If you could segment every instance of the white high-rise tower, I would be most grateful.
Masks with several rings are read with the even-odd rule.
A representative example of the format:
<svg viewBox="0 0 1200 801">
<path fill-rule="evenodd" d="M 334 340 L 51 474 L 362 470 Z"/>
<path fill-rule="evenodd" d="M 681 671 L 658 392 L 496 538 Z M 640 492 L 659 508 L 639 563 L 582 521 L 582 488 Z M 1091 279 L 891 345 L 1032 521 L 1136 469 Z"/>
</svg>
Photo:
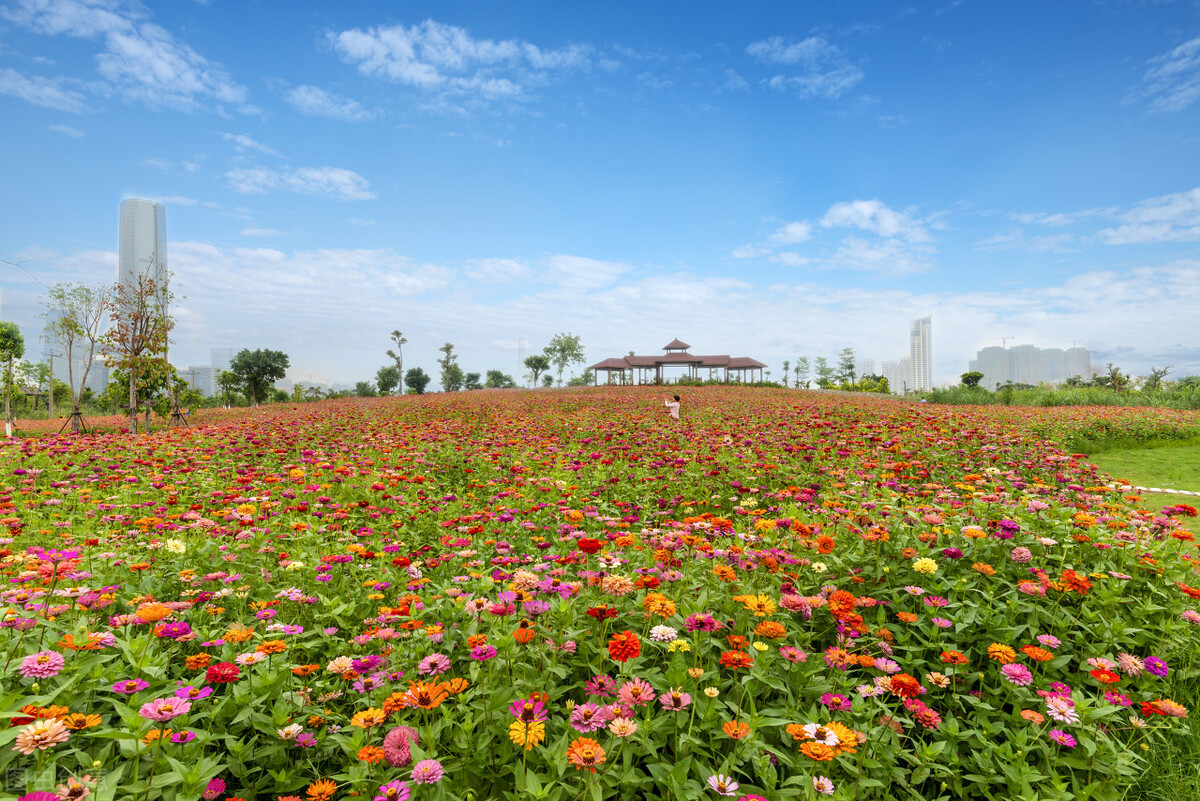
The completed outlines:
<svg viewBox="0 0 1200 801">
<path fill-rule="evenodd" d="M 931 315 L 912 320 L 910 330 L 909 368 L 911 377 L 911 383 L 909 389 L 920 391 L 933 389 L 932 370 L 932 354 Z"/>
<path fill-rule="evenodd" d="M 130 198 L 121 202 L 119 224 L 118 280 L 121 285 L 130 285 L 136 278 L 149 275 L 158 280 L 164 279 L 167 268 L 167 241 L 166 237 L 165 206 L 152 200 L 137 198 Z"/>
</svg>

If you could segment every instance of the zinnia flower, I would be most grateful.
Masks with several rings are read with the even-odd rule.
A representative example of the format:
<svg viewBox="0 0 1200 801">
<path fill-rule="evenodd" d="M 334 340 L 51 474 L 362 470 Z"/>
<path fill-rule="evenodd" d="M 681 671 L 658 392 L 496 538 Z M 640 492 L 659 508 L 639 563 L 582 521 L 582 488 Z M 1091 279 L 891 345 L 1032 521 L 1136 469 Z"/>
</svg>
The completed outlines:
<svg viewBox="0 0 1200 801">
<path fill-rule="evenodd" d="M 372 801 L 408 801 L 410 794 L 406 783 L 401 781 L 393 781 L 383 785 L 379 786 L 377 794 Z"/>
<path fill-rule="evenodd" d="M 1050 738 L 1061 745 L 1070 748 L 1074 748 L 1077 743 L 1073 737 L 1060 729 L 1054 729 L 1049 732 Z"/>
<path fill-rule="evenodd" d="M 149 720 L 159 722 L 169 721 L 190 711 L 191 703 L 184 699 L 172 696 L 145 703 L 139 710 L 138 715 Z"/>
<path fill-rule="evenodd" d="M 58 719 L 44 719 L 35 722 L 21 730 L 16 736 L 16 743 L 12 749 L 28 756 L 36 751 L 49 749 L 56 745 L 67 741 L 70 735 L 69 731 Z"/>
<path fill-rule="evenodd" d="M 589 738 L 577 738 L 567 748 L 566 755 L 569 763 L 575 766 L 577 770 L 587 770 L 594 773 L 597 766 L 605 762 L 606 755 L 604 750 L 597 741 Z"/>
<path fill-rule="evenodd" d="M 1005 679 L 1011 683 L 1018 686 L 1027 686 L 1033 681 L 1033 674 L 1023 665 L 1013 663 L 1003 665 L 1000 670 Z"/>
<path fill-rule="evenodd" d="M 23 659 L 20 668 L 21 675 L 26 678 L 49 678 L 58 674 L 65 665 L 65 659 L 62 654 L 54 651 L 43 651 L 28 656 Z"/>
<path fill-rule="evenodd" d="M 614 661 L 625 662 L 640 656 L 640 641 L 636 634 L 629 630 L 625 630 L 611 638 L 608 645 L 610 656 Z"/>
<path fill-rule="evenodd" d="M 825 795 L 832 795 L 835 790 L 834 783 L 828 777 L 821 775 L 813 777 L 812 782 L 813 788 L 817 793 Z"/>
<path fill-rule="evenodd" d="M 739 785 L 730 777 L 720 774 L 716 774 L 709 777 L 707 781 L 708 787 L 713 790 L 719 795 L 724 796 L 734 796 Z"/>
<path fill-rule="evenodd" d="M 414 767 L 410 778 L 414 783 L 423 784 L 434 784 L 441 780 L 444 773 L 442 765 L 435 759 L 426 759 L 417 763 Z"/>
</svg>

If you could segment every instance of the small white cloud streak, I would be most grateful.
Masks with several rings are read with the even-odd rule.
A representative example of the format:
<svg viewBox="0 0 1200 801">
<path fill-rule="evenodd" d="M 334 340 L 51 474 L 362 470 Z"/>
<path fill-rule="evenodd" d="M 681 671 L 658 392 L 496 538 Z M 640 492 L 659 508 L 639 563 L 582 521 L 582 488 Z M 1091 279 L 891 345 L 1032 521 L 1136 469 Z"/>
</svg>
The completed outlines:
<svg viewBox="0 0 1200 801">
<path fill-rule="evenodd" d="M 762 64 L 796 68 L 796 72 L 788 74 L 776 74 L 766 82 L 769 87 L 778 91 L 793 90 L 803 98 L 818 98 L 835 99 L 863 80 L 864 72 L 844 56 L 839 48 L 818 35 L 799 41 L 776 35 L 750 44 L 746 49 L 746 53 Z"/>
<path fill-rule="evenodd" d="M 250 168 L 238 168 L 224 173 L 230 187 L 239 193 L 250 194 L 261 194 L 277 190 L 306 195 L 326 196 L 338 200 L 368 200 L 375 197 L 366 179 L 350 169 L 324 166 L 277 170 L 260 166 Z"/>
<path fill-rule="evenodd" d="M 285 95 L 285 100 L 303 114 L 342 121 L 357 122 L 373 119 L 377 116 L 374 112 L 369 111 L 355 100 L 341 97 L 314 86 L 296 86 Z"/>
<path fill-rule="evenodd" d="M 67 88 L 72 82 L 62 78 L 55 79 L 38 76 L 26 76 L 10 68 L 2 68 L 0 72 L 0 94 L 12 96 L 38 106 L 71 113 L 83 113 L 89 110 L 88 104 L 84 95 L 76 90 Z"/>
</svg>

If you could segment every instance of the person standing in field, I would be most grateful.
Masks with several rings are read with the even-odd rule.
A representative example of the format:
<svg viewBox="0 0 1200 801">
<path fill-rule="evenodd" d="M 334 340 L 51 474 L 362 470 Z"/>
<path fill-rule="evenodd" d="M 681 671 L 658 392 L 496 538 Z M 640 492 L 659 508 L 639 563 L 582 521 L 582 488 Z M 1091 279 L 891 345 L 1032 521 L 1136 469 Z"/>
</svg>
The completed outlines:
<svg viewBox="0 0 1200 801">
<path fill-rule="evenodd" d="M 674 420 L 679 420 L 680 402 L 680 396 L 675 395 L 673 401 L 669 399 L 665 400 L 665 405 L 668 411 L 670 418 Z"/>
</svg>

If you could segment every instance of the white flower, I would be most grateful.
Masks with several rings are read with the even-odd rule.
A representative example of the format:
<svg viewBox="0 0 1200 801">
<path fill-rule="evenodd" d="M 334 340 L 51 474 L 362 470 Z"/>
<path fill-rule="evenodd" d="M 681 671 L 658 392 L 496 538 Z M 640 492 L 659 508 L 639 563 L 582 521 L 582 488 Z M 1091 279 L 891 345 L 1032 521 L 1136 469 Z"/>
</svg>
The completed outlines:
<svg viewBox="0 0 1200 801">
<path fill-rule="evenodd" d="M 173 554 L 184 554 L 187 549 L 186 545 L 183 541 L 176 539 L 167 539 L 165 545 L 167 551 Z"/>
<path fill-rule="evenodd" d="M 277 733 L 282 740 L 289 741 L 294 740 L 297 735 L 303 731 L 303 726 L 300 724 L 292 724 L 282 729 L 277 729 Z"/>
</svg>

